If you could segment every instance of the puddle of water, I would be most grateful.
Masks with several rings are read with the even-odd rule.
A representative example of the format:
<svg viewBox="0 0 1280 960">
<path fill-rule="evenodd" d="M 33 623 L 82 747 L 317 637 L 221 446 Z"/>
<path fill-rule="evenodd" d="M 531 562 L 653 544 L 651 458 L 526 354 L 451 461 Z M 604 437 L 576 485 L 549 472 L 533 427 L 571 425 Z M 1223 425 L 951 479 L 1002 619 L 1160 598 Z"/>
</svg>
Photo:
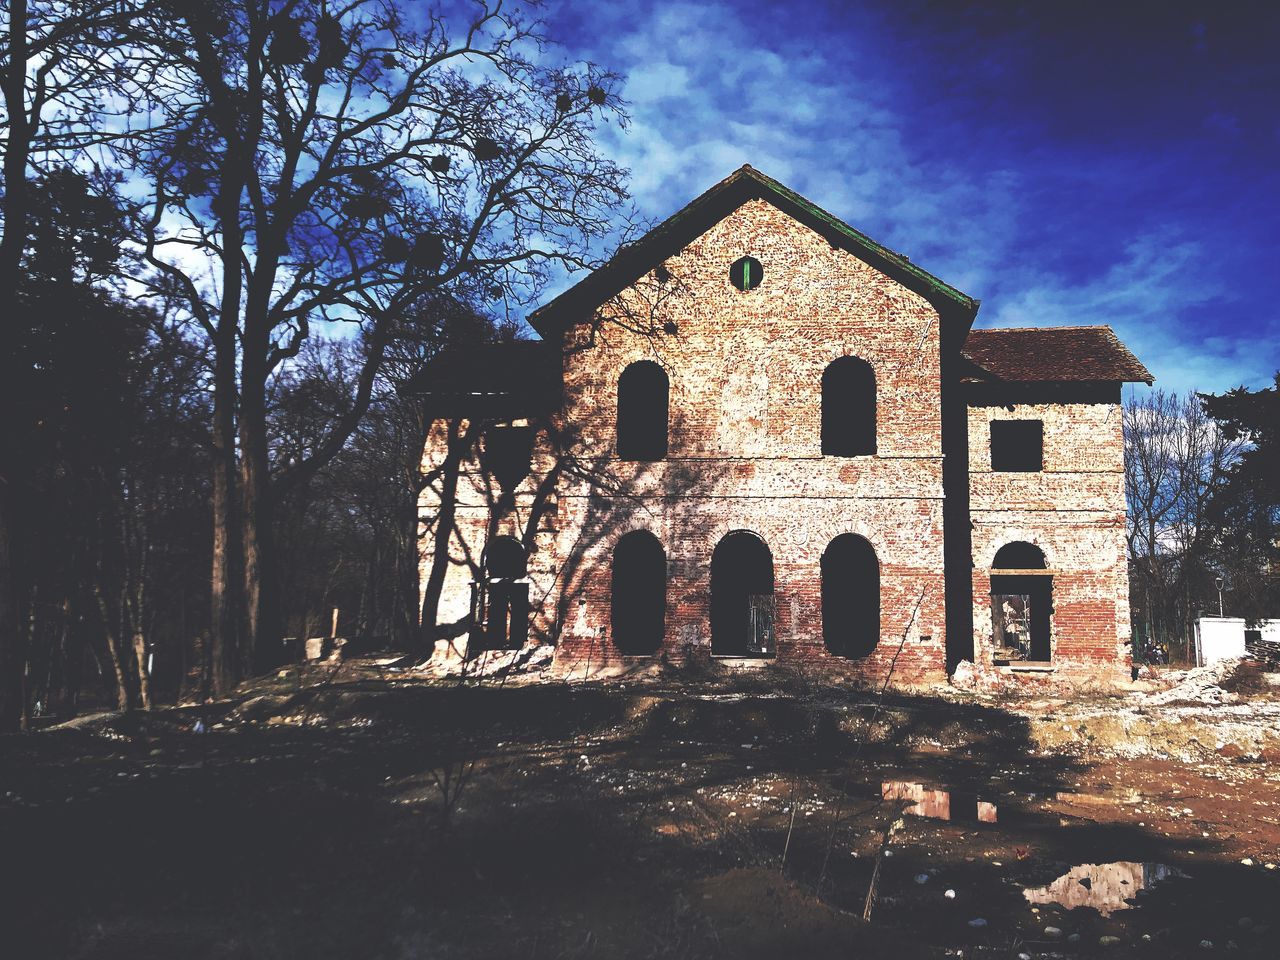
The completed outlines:
<svg viewBox="0 0 1280 960">
<path fill-rule="evenodd" d="M 883 800 L 911 801 L 903 811 L 910 815 L 956 822 L 974 822 L 997 823 L 997 808 L 995 804 L 978 798 L 976 794 L 946 789 L 931 788 L 922 783 L 902 781 L 886 781 L 881 783 L 881 795 Z"/>
<path fill-rule="evenodd" d="M 1024 889 L 1023 894 L 1028 902 L 1036 904 L 1058 904 L 1070 909 L 1089 906 L 1104 916 L 1110 916 L 1114 912 L 1131 908 L 1134 904 L 1126 902 L 1136 897 L 1139 891 L 1171 878 L 1187 876 L 1181 871 L 1163 864 L 1132 862 L 1116 862 L 1103 864 L 1081 864 L 1046 886 Z"/>
</svg>

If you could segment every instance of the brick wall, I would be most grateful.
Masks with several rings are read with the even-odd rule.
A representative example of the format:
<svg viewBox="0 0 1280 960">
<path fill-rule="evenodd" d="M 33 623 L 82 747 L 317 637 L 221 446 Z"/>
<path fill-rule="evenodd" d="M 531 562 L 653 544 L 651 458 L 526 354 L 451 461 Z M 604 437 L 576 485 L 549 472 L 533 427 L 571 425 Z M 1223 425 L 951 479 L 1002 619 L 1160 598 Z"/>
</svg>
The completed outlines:
<svg viewBox="0 0 1280 960">
<path fill-rule="evenodd" d="M 465 631 L 472 601 L 471 584 L 482 576 L 485 546 L 496 536 L 511 536 L 526 547 L 531 616 L 531 638 L 540 642 L 554 642 L 554 601 L 558 591 L 557 574 L 561 566 L 555 554 L 556 495 L 541 488 L 560 458 L 543 424 L 537 432 L 530 473 L 513 491 L 505 491 L 482 467 L 479 454 L 483 450 L 484 436 L 478 425 L 464 419 L 455 425 L 461 435 L 475 437 L 457 472 L 453 522 L 450 526 L 443 584 L 436 620 L 452 641 L 452 653 L 461 654 L 465 649 Z M 434 538 L 439 517 L 445 476 L 437 475 L 422 494 L 420 515 L 424 520 L 421 532 L 422 554 L 420 584 L 425 593 L 436 557 Z M 428 438 L 424 454 L 424 472 L 438 474 L 447 459 L 449 422 L 437 419 Z M 518 420 L 507 424 L 524 425 L 530 421 Z"/>
<path fill-rule="evenodd" d="M 1126 551 L 1122 420 L 1118 388 L 1081 388 L 1057 397 L 1024 397 L 1010 389 L 1004 396 L 985 388 L 980 397 L 971 397 L 968 413 L 970 496 L 972 530 L 975 657 L 985 668 L 993 656 L 990 577 L 997 549 L 1013 541 L 1031 542 L 1041 549 L 1052 575 L 1051 648 L 1054 680 L 1073 684 L 1112 683 L 1127 677 L 1131 662 Z M 1044 425 L 1043 471 L 1026 473 L 992 472 L 989 434 L 991 420 L 1039 419 Z"/>
<path fill-rule="evenodd" d="M 616 650 L 610 635 L 611 563 L 613 547 L 629 530 L 649 530 L 665 549 L 668 576 L 664 643 L 653 661 L 708 658 L 711 556 L 725 535 L 743 529 L 762 537 L 773 559 L 778 662 L 806 663 L 865 681 L 881 680 L 895 658 L 894 683 L 926 684 L 945 678 L 947 613 L 944 581 L 940 317 L 929 302 L 760 199 L 741 206 L 664 263 L 670 277 L 644 276 L 563 335 L 564 402 L 560 413 L 540 426 L 532 472 L 511 495 L 504 496 L 473 455 L 464 461 L 439 621 L 463 623 L 486 541 L 507 534 L 527 543 L 534 637 L 557 644 L 556 669 L 576 676 L 639 665 Z M 1054 571 L 1053 653 L 1061 678 L 1110 679 L 1127 667 L 1127 587 L 1124 561 L 1122 448 L 1118 404 L 1111 402 L 992 403 L 963 390 L 952 402 L 968 400 L 968 488 L 972 513 L 972 596 L 966 595 L 968 574 L 960 567 L 958 603 L 972 607 L 975 661 L 985 670 L 991 662 L 989 571 L 996 548 L 1016 538 L 1041 545 Z M 820 562 L 827 545 L 842 533 L 855 533 L 872 544 L 880 566 L 881 642 L 869 656 L 854 661 L 834 656 L 823 645 Z M 829 362 L 846 355 L 861 357 L 874 369 L 877 386 L 877 454 L 873 457 L 823 457 L 821 450 L 821 377 Z M 622 370 L 637 360 L 657 360 L 670 380 L 669 456 L 653 463 L 622 462 L 615 457 L 617 385 Z M 1045 470 L 1038 474 L 992 474 L 986 424 L 996 418 L 1034 417 L 1045 421 Z M 743 293 L 729 284 L 729 265 L 748 253 L 764 265 L 762 286 Z M 429 464 L 443 458 L 443 422 L 427 447 Z M 424 517 L 439 510 L 439 484 L 424 493 Z M 434 559 L 428 536 L 423 581 Z"/>
</svg>

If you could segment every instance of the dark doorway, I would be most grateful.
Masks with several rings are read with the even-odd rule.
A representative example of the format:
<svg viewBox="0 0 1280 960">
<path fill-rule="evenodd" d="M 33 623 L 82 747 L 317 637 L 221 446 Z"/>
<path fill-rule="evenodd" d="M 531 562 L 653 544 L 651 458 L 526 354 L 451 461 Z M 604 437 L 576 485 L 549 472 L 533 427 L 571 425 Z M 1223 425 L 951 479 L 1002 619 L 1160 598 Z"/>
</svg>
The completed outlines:
<svg viewBox="0 0 1280 960">
<path fill-rule="evenodd" d="M 525 550 L 514 537 L 503 536 L 493 539 L 486 551 L 481 580 L 473 585 L 473 629 L 467 651 L 518 649 L 528 641 L 529 587 L 526 580 L 527 564 Z"/>
<path fill-rule="evenodd" d="M 874 371 L 868 362 L 857 357 L 845 356 L 834 360 L 823 373 L 821 389 L 821 442 L 823 455 L 848 457 L 874 455 L 877 449 L 876 428 L 876 387 Z"/>
<path fill-rule="evenodd" d="M 711 601 L 710 606 L 711 646 L 713 655 L 736 657 L 772 657 L 776 651 L 773 595 L 774 589 L 772 556 L 761 537 L 746 531 L 736 531 L 725 536 L 714 550 L 711 566 Z"/>
<path fill-rule="evenodd" d="M 617 401 L 616 440 L 618 457 L 623 460 L 651 461 L 665 459 L 668 449 L 669 381 L 666 373 L 659 364 L 646 360 L 630 364 L 619 377 Z"/>
<path fill-rule="evenodd" d="M 664 551 L 656 537 L 645 531 L 633 531 L 621 537 L 614 549 L 612 567 L 611 602 L 611 624 L 614 644 L 622 654 L 630 656 L 653 655 L 661 647 L 665 632 L 666 584 L 666 560 Z"/>
<path fill-rule="evenodd" d="M 864 657 L 874 650 L 880 638 L 880 570 L 874 549 L 868 541 L 853 534 L 843 534 L 831 541 L 821 559 L 822 608 L 824 642 L 829 652 L 837 656 L 852 658 Z"/>
<path fill-rule="evenodd" d="M 1051 658 L 1052 575 L 1047 571 L 1043 554 L 1035 545 L 1025 542 L 1014 542 L 1004 546 L 997 553 L 991 578 L 991 602 L 995 661 L 1006 663 L 1026 662 L 1049 663 Z M 994 570 L 1010 570 L 1006 575 Z"/>
</svg>

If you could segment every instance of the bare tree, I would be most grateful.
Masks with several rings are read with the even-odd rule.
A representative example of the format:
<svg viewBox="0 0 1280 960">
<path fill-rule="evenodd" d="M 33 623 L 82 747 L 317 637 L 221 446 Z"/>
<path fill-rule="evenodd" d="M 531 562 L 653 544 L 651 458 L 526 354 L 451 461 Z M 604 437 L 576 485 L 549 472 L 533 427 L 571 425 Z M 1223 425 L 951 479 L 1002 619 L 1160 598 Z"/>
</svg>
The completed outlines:
<svg viewBox="0 0 1280 960">
<path fill-rule="evenodd" d="M 1186 647 L 1196 611 L 1205 598 L 1205 584 L 1213 575 L 1208 566 L 1214 535 L 1208 512 L 1212 500 L 1222 484 L 1228 468 L 1239 456 L 1242 444 L 1229 438 L 1205 412 L 1196 394 L 1179 395 L 1157 390 L 1142 397 L 1131 395 L 1124 407 L 1125 461 L 1128 553 L 1141 603 L 1138 619 L 1154 640 Z"/>
<path fill-rule="evenodd" d="M 474 19 L 455 35 L 439 12 L 420 13 L 384 0 L 353 0 L 339 7 L 320 0 L 212 0 L 201 5 L 170 2 L 165 35 L 153 38 L 174 65 L 161 79 L 169 136 L 133 156 L 151 180 L 152 193 L 142 230 L 156 290 L 181 294 L 213 353 L 214 530 L 211 625 L 214 687 L 224 691 L 250 668 L 263 638 L 277 634 L 271 507 L 285 492 L 310 478 L 341 449 L 369 404 L 394 322 L 413 303 L 432 291 L 518 299 L 535 296 L 554 267 L 590 266 L 595 242 L 610 232 L 613 215 L 625 199 L 625 172 L 599 154 L 593 135 L 601 121 L 625 122 L 612 75 L 587 64 L 564 69 L 544 66 L 546 39 L 539 24 L 499 4 L 481 4 Z M 360 324 L 363 352 L 354 400 L 308 457 L 271 472 L 266 410 L 269 380 L 322 320 Z"/>
</svg>

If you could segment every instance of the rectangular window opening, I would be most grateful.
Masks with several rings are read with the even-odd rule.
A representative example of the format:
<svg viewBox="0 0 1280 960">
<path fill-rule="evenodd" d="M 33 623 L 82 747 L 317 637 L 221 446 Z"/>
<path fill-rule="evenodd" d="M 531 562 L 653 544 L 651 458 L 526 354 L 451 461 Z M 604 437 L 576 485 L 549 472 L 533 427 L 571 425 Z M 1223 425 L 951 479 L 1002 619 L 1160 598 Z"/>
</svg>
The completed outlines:
<svg viewBox="0 0 1280 960">
<path fill-rule="evenodd" d="M 997 420 L 990 423 L 991 468 L 994 472 L 1037 472 L 1043 470 L 1043 422 L 1039 420 Z"/>
</svg>

